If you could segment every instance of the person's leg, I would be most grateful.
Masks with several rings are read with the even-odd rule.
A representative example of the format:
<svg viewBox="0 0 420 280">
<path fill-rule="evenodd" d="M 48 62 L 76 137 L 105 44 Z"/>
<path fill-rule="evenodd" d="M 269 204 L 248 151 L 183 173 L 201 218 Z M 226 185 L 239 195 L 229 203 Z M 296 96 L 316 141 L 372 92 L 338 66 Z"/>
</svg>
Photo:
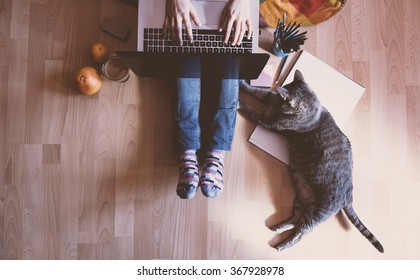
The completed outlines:
<svg viewBox="0 0 420 280">
<path fill-rule="evenodd" d="M 180 198 L 189 199 L 195 196 L 199 181 L 198 164 L 196 152 L 200 147 L 200 127 L 199 122 L 200 100 L 200 79 L 181 78 L 176 80 L 176 93 L 175 128 L 176 148 L 180 154 L 179 180 L 177 186 L 177 193 Z"/>
<path fill-rule="evenodd" d="M 224 167 L 223 164 L 224 151 L 232 150 L 231 149 L 236 121 L 239 88 L 239 80 L 234 80 L 225 79 L 216 81 L 209 80 L 203 81 L 203 86 L 202 103 L 202 110 L 201 121 L 203 129 L 202 139 L 206 142 L 203 144 L 206 150 L 206 157 L 204 161 L 202 173 L 199 184 L 204 195 L 212 198 L 216 197 L 222 192 L 224 183 L 223 178 Z"/>
<path fill-rule="evenodd" d="M 199 117 L 201 96 L 200 89 L 201 88 L 200 79 L 196 78 L 181 78 L 176 80 L 176 87 L 175 130 L 176 150 L 182 152 L 188 150 L 197 150 L 201 147 L 200 138 L 201 131 L 200 128 Z"/>
</svg>

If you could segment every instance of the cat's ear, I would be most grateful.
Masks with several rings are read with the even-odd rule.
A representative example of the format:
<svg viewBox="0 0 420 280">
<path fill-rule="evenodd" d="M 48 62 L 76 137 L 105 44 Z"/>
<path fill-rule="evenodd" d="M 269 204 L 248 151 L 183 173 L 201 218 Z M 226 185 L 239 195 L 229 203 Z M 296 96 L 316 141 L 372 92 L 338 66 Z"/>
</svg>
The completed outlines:
<svg viewBox="0 0 420 280">
<path fill-rule="evenodd" d="M 294 76 L 294 81 L 304 81 L 304 78 L 302 74 L 299 70 L 296 70 Z"/>
<path fill-rule="evenodd" d="M 278 93 L 284 101 L 288 101 L 290 98 L 290 94 L 288 90 L 282 87 L 277 87 L 277 91 Z"/>
</svg>

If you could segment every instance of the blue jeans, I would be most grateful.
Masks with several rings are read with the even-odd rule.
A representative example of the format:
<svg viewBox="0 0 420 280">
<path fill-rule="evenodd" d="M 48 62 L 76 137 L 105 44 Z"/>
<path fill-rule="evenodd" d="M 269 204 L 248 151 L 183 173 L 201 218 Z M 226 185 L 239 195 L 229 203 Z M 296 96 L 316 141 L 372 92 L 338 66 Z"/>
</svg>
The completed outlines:
<svg viewBox="0 0 420 280">
<path fill-rule="evenodd" d="M 206 77 L 198 78 L 181 78 L 176 80 L 177 94 L 177 107 L 175 111 L 176 129 L 176 147 L 178 151 L 206 149 L 230 150 L 233 140 L 237 109 L 239 88 L 240 81 L 235 79 L 223 79 L 212 77 L 208 74 Z"/>
</svg>

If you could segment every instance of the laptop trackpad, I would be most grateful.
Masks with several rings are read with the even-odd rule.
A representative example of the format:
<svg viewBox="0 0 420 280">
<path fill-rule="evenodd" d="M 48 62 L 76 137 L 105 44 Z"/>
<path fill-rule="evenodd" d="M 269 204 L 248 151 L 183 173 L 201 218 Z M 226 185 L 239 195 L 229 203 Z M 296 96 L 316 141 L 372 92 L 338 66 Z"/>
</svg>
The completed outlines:
<svg viewBox="0 0 420 280">
<path fill-rule="evenodd" d="M 226 1 L 194 1 L 194 6 L 197 12 L 197 14 L 200 20 L 201 24 L 207 26 L 207 25 L 212 26 L 214 25 L 218 27 L 221 14 L 226 3 Z"/>
</svg>

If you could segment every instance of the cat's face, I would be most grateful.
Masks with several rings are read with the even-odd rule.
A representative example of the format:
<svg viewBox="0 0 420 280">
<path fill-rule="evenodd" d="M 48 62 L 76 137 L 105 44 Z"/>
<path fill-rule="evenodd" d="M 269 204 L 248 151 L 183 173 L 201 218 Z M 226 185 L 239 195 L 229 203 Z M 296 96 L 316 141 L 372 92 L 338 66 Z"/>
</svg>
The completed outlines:
<svg viewBox="0 0 420 280">
<path fill-rule="evenodd" d="M 282 114 L 287 115 L 299 117 L 303 116 L 307 116 L 308 114 L 312 114 L 317 111 L 320 104 L 314 92 L 313 92 L 305 81 L 302 74 L 299 70 L 296 70 L 293 82 L 288 84 L 283 87 L 278 87 L 277 91 L 282 100 L 278 104 L 278 109 Z"/>
</svg>

